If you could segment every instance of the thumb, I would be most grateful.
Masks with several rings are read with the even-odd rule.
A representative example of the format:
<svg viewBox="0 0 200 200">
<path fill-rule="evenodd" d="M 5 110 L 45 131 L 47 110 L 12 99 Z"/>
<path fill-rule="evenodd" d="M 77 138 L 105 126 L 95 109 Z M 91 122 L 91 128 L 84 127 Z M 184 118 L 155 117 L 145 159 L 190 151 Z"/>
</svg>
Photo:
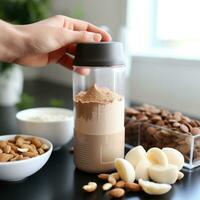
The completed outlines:
<svg viewBox="0 0 200 200">
<path fill-rule="evenodd" d="M 67 44 L 74 43 L 95 42 L 100 42 L 102 38 L 101 34 L 85 31 L 77 31 L 65 30 L 64 33 L 65 41 Z"/>
</svg>

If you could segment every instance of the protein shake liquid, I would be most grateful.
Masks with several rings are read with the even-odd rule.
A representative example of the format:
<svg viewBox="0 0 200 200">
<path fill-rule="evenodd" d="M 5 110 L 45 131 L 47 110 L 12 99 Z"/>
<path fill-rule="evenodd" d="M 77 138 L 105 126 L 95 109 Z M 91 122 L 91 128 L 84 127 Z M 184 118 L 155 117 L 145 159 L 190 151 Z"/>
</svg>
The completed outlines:
<svg viewBox="0 0 200 200">
<path fill-rule="evenodd" d="M 114 162 L 115 158 L 124 157 L 124 97 L 124 70 L 123 59 L 122 44 L 115 42 L 109 43 L 90 43 L 78 44 L 77 49 L 77 53 L 75 59 L 75 63 L 73 81 L 73 94 L 75 109 L 75 116 L 74 145 L 75 149 L 74 154 L 74 158 L 76 167 L 84 171 L 93 173 L 104 172 L 114 169 Z"/>
</svg>

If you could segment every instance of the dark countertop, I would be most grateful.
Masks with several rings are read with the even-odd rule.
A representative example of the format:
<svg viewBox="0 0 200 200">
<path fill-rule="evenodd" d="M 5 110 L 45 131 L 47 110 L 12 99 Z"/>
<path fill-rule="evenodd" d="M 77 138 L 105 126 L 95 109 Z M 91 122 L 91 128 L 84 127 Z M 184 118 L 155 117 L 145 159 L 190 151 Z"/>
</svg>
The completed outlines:
<svg viewBox="0 0 200 200">
<path fill-rule="evenodd" d="M 38 172 L 30 177 L 22 181 L 13 183 L 4 182 L 0 182 L 0 200 L 77 200 L 83 200 L 81 199 L 92 200 L 109 199 L 105 193 L 99 187 L 96 192 L 89 194 L 84 193 L 81 188 L 85 184 L 90 181 L 97 181 L 100 185 L 102 182 L 98 180 L 96 175 L 82 172 L 76 169 L 73 162 L 73 154 L 69 153 L 70 143 L 61 149 L 53 153 L 46 165 Z M 198 168 L 192 172 L 184 172 L 185 176 L 183 180 L 175 184 L 170 192 L 161 196 L 150 196 L 142 192 L 140 193 L 130 193 L 126 195 L 125 199 L 130 200 L 183 200 L 196 200 L 200 199 L 200 168 Z M 64 107 L 72 108 L 72 92 L 70 88 L 42 81 L 27 81 L 25 85 L 24 91 L 29 94 L 37 97 L 36 106 L 48 106 L 49 98 L 59 98 L 65 101 Z M 18 132 L 16 126 L 15 113 L 18 111 L 13 107 L 6 108 L 4 107 L 0 107 L 0 134 L 14 134 Z"/>
</svg>

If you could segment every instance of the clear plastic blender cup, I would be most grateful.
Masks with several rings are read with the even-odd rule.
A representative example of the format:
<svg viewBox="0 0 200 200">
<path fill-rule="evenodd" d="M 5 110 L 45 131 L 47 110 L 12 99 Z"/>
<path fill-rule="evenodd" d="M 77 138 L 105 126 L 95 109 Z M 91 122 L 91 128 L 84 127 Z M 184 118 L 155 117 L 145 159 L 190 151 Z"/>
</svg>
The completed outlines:
<svg viewBox="0 0 200 200">
<path fill-rule="evenodd" d="M 125 69 L 123 59 L 123 51 L 122 44 L 117 42 L 103 42 L 99 43 L 84 43 L 78 44 L 74 62 L 73 85 L 73 96 L 75 112 L 74 144 L 74 158 L 76 167 L 84 171 L 95 173 L 109 171 L 114 169 L 114 159 L 120 157 L 124 157 L 124 137 L 125 133 L 124 124 L 124 89 Z"/>
</svg>

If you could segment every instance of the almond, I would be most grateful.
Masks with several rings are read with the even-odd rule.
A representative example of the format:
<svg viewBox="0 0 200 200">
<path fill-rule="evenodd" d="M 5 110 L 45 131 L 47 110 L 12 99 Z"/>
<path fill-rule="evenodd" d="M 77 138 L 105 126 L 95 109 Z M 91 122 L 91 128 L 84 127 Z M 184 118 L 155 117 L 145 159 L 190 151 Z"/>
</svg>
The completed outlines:
<svg viewBox="0 0 200 200">
<path fill-rule="evenodd" d="M 22 144 L 20 147 L 23 149 L 28 149 L 28 151 L 33 152 L 34 150 L 34 149 L 31 145 L 27 144 Z"/>
<path fill-rule="evenodd" d="M 117 182 L 115 186 L 115 187 L 120 188 L 124 188 L 125 186 L 125 181 L 121 180 Z"/>
<path fill-rule="evenodd" d="M 189 131 L 188 127 L 186 125 L 182 124 L 180 126 L 180 131 L 181 129 L 184 133 L 188 133 Z"/>
<path fill-rule="evenodd" d="M 43 150 L 47 151 L 49 148 L 50 147 L 46 144 L 42 144 L 41 147 Z"/>
<path fill-rule="evenodd" d="M 98 177 L 99 179 L 107 181 L 109 176 L 109 174 L 99 174 Z"/>
<path fill-rule="evenodd" d="M 116 180 L 113 176 L 109 175 L 108 178 L 108 182 L 112 184 L 114 186 L 116 184 Z"/>
<path fill-rule="evenodd" d="M 125 184 L 125 188 L 130 191 L 137 192 L 141 191 L 142 189 L 140 185 L 136 183 L 132 183 L 126 182 Z"/>
<path fill-rule="evenodd" d="M 11 150 L 11 146 L 7 145 L 2 148 L 3 152 L 9 154 Z"/>
<path fill-rule="evenodd" d="M 194 135 L 200 134 L 200 128 L 195 128 L 197 127 L 191 129 L 191 133 Z"/>
<path fill-rule="evenodd" d="M 25 157 L 31 157 L 29 158 L 36 157 L 38 154 L 35 152 L 24 152 L 21 154 Z"/>
<path fill-rule="evenodd" d="M 16 149 L 20 152 L 28 152 L 29 149 L 27 148 L 18 148 Z"/>
<path fill-rule="evenodd" d="M 32 144 L 34 144 L 36 148 L 40 148 L 42 146 L 42 142 L 38 139 L 36 138 L 32 138 L 31 140 Z"/>
<path fill-rule="evenodd" d="M 119 174 L 117 173 L 119 172 L 117 172 L 110 174 L 108 177 L 108 182 L 113 184 L 114 186 L 116 183 L 120 178 Z"/>
<path fill-rule="evenodd" d="M 109 190 L 114 186 L 110 183 L 105 183 L 102 187 L 103 190 L 105 191 Z"/>
<path fill-rule="evenodd" d="M 41 148 L 39 148 L 38 151 L 39 154 L 41 155 L 46 152 Z"/>
<path fill-rule="evenodd" d="M 87 192 L 94 192 L 96 190 L 97 186 L 98 185 L 94 182 L 89 182 L 88 184 L 83 186 L 83 190 Z"/>
<path fill-rule="evenodd" d="M 17 136 L 16 139 L 16 145 L 20 147 L 24 144 L 24 140 L 21 136 Z"/>
<path fill-rule="evenodd" d="M 7 143 L 6 141 L 5 141 L 0 141 L 0 147 L 1 149 L 8 144 Z"/>
<path fill-rule="evenodd" d="M 0 162 L 6 162 L 13 158 L 14 156 L 11 154 L 1 153 L 0 156 Z"/>
<path fill-rule="evenodd" d="M 120 198 L 124 196 L 125 194 L 125 190 L 121 188 L 116 188 L 111 190 L 110 190 L 108 194 L 109 194 L 110 197 L 115 198 Z"/>
</svg>

